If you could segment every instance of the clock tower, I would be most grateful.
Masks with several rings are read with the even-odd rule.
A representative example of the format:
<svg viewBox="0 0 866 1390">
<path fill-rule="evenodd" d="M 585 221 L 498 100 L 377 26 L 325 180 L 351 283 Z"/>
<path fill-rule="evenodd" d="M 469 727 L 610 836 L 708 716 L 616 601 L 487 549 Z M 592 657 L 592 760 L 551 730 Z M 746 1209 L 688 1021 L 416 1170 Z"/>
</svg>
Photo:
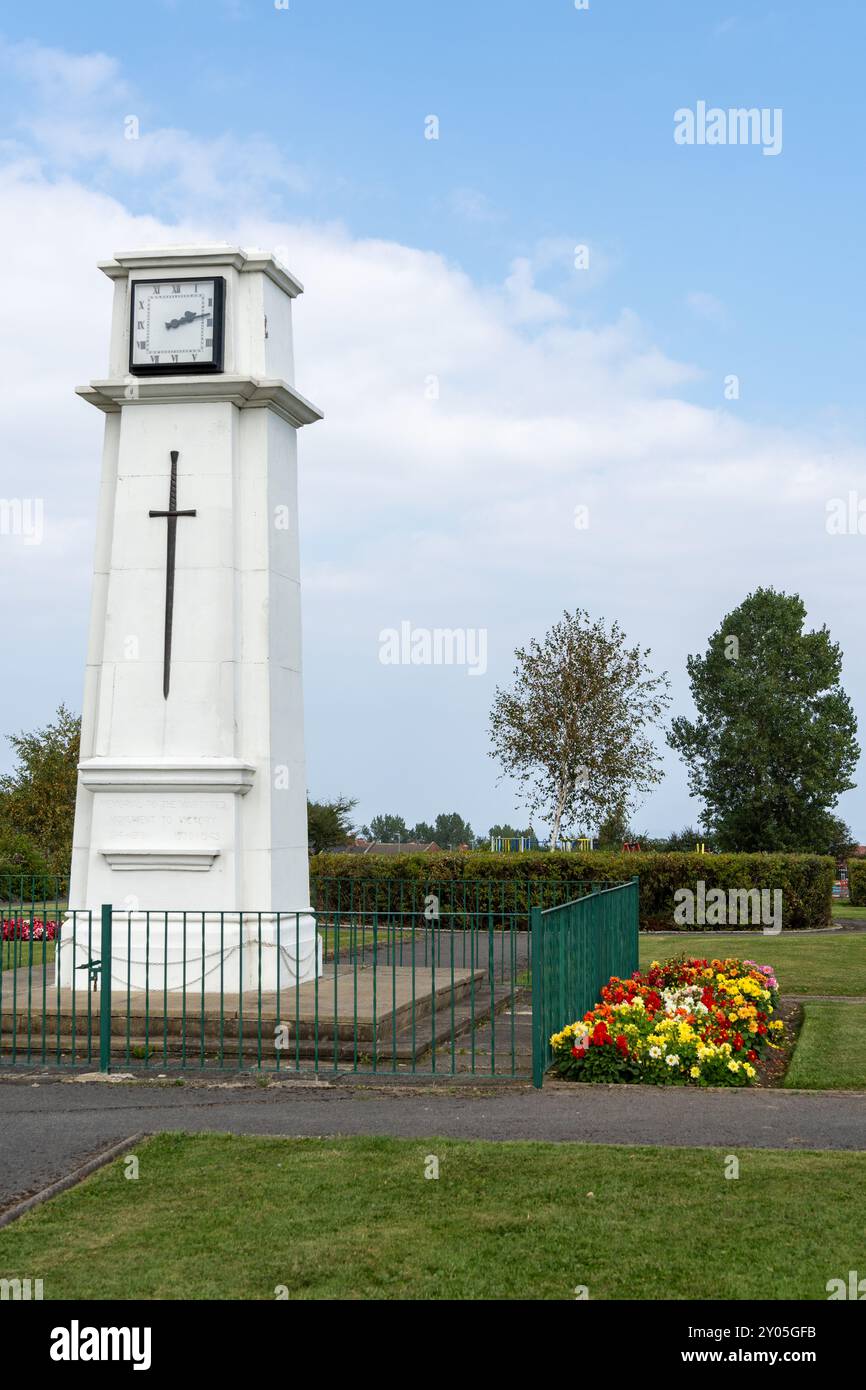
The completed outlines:
<svg viewBox="0 0 866 1390">
<path fill-rule="evenodd" d="M 303 720 L 297 490 L 297 432 L 322 414 L 294 389 L 291 310 L 303 287 L 272 255 L 229 247 L 178 247 L 117 254 L 99 267 L 115 284 L 108 373 L 77 392 L 106 415 L 69 905 L 95 913 L 108 902 L 119 911 L 113 935 L 112 979 L 126 988 L 219 988 L 220 969 L 225 990 L 293 984 L 320 974 L 320 948 L 310 907 Z M 79 928 L 61 933 L 59 984 L 68 986 L 89 955 Z"/>
</svg>

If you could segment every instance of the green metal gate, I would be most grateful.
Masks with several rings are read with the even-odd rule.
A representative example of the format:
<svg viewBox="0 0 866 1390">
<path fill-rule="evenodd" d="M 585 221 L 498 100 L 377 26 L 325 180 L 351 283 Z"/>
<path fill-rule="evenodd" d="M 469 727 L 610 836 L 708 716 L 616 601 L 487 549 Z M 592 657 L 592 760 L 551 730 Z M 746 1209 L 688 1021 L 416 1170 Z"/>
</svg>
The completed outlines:
<svg viewBox="0 0 866 1390">
<path fill-rule="evenodd" d="M 539 1088 L 552 1058 L 549 1037 L 587 1012 L 598 1001 L 601 987 L 614 975 L 624 979 L 639 967 L 639 879 L 635 875 L 630 882 L 604 888 L 600 887 L 568 903 L 544 910 L 536 907 L 532 911 L 533 1084 Z"/>
</svg>

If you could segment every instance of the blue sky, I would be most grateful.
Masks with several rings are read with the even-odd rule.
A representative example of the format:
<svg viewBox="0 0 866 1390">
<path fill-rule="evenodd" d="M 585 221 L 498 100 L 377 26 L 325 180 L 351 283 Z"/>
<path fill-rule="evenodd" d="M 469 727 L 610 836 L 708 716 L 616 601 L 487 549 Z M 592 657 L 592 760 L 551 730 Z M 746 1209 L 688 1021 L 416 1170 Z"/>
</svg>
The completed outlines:
<svg viewBox="0 0 866 1390">
<path fill-rule="evenodd" d="M 494 684 L 508 674 L 511 649 L 578 602 L 619 621 L 672 671 L 678 708 L 685 707 L 684 660 L 756 582 L 799 588 L 816 623 L 826 621 L 846 652 L 846 685 L 864 714 L 859 537 L 826 537 L 824 503 L 863 482 L 862 64 L 866 10 L 854 0 L 764 6 L 689 0 L 591 0 L 588 12 L 565 0 L 391 3 L 387 0 L 292 0 L 287 12 L 263 0 L 72 6 L 51 1 L 6 13 L 0 26 L 0 156 L 8 172 L 7 234 L 29 241 L 60 183 L 76 276 L 91 302 L 96 350 L 108 330 L 108 302 L 91 265 L 115 249 L 115 228 L 195 229 L 215 239 L 270 234 L 309 290 L 298 310 L 298 386 L 326 409 L 325 423 L 301 438 L 304 566 L 309 576 L 305 642 L 311 792 L 357 794 L 363 816 L 393 808 L 411 820 L 456 806 L 479 828 L 519 813 L 484 755 L 484 723 Z M 31 583 L 33 610 L 7 619 L 19 647 L 19 684 L 3 694 L 0 729 L 28 726 L 62 699 L 79 704 L 99 421 L 80 421 L 70 361 L 43 381 L 59 423 L 26 462 L 63 527 L 68 611 L 62 614 Z M 376 633 L 404 619 L 489 629 L 490 678 L 471 680 L 453 671 L 382 671 L 376 656 Z M 782 108 L 784 141 L 778 158 L 753 147 L 678 147 L 672 137 L 674 110 L 696 104 Z M 364 349 L 387 360 L 397 341 L 419 373 L 443 371 L 442 413 L 424 442 L 397 362 L 376 380 L 377 399 L 399 447 L 362 410 L 345 377 Z M 659 833 L 696 816 L 675 760 L 636 820 Z M 579 555 L 567 513 L 591 495 L 595 528 Z M 866 837 L 866 798 L 858 790 L 841 808 Z M 362 749 L 341 746 L 355 719 L 378 735 Z M 137 115 L 143 138 L 136 152 L 119 135 L 125 115 Z M 352 286 L 351 264 L 371 286 L 335 294 L 336 266 Z M 4 495 L 16 495 L 19 455 L 6 457 Z M 77 380 L 101 374 L 83 343 Z M 590 246 L 591 270 L 575 273 L 572 248 Z M 736 373 L 740 400 L 725 401 L 721 382 Z M 444 323 L 429 316 L 434 294 L 450 307 Z M 353 348 L 338 371 L 342 319 Z M 439 117 L 439 140 L 423 139 L 427 115 Z M 444 700 L 450 709 L 447 733 L 435 728 Z M 417 765 L 406 767 L 404 749 L 419 744 Z M 407 296 L 398 322 L 393 296 Z"/>
</svg>

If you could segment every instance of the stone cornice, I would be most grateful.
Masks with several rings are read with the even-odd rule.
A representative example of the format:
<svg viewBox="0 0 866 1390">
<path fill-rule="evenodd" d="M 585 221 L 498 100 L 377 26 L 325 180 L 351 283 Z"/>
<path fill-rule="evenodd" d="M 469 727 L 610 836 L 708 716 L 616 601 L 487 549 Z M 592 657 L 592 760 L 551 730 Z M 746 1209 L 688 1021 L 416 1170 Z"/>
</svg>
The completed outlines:
<svg viewBox="0 0 866 1390">
<path fill-rule="evenodd" d="M 207 872 L 221 852 L 218 848 L 190 849 L 179 850 L 170 848 L 132 849 L 127 847 L 120 849 L 103 849 L 101 853 L 112 870 L 132 872 L 153 871 Z"/>
<path fill-rule="evenodd" d="M 146 403 L 175 403 L 186 401 L 197 403 L 228 402 L 240 408 L 269 408 L 296 428 L 313 423 L 323 418 L 323 413 L 285 381 L 219 373 L 211 375 L 141 378 L 132 376 L 94 381 L 88 385 L 76 388 L 76 394 L 106 413 L 116 413 L 125 406 Z"/>
<path fill-rule="evenodd" d="M 274 282 L 292 299 L 303 293 L 303 285 L 271 254 L 257 249 L 245 250 L 239 247 L 211 245 L 202 247 L 186 246 L 147 248 L 137 251 L 115 253 L 112 259 L 98 263 L 98 268 L 112 280 L 124 278 L 132 271 L 158 272 L 164 269 L 190 269 L 224 267 L 232 268 L 240 272 L 261 272 Z"/>
<path fill-rule="evenodd" d="M 92 758 L 79 763 L 79 774 L 82 785 L 91 791 L 140 793 L 155 790 L 163 792 L 209 792 L 245 795 L 251 788 L 255 774 L 254 765 L 234 759 L 180 760 Z"/>
</svg>

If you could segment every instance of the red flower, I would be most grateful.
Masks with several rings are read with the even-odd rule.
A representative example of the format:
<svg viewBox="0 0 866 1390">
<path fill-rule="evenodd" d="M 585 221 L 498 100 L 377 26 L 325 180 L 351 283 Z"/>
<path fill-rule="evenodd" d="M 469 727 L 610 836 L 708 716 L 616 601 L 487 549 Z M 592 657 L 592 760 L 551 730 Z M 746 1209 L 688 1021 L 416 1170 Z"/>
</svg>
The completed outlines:
<svg viewBox="0 0 866 1390">
<path fill-rule="evenodd" d="M 599 1021 L 592 1031 L 591 1040 L 593 1044 L 598 1046 L 603 1045 L 609 1041 L 609 1036 L 606 1023 L 603 1021 Z"/>
<path fill-rule="evenodd" d="M 619 1052 L 624 1056 L 628 1054 L 629 1046 L 628 1041 L 624 1034 L 619 1034 L 615 1040 L 616 1046 Z"/>
<path fill-rule="evenodd" d="M 578 1059 L 582 1059 L 585 1055 L 585 1049 L 577 1046 L 572 1046 L 571 1052 L 574 1057 Z"/>
<path fill-rule="evenodd" d="M 741 1050 L 743 1046 L 743 1037 L 738 1031 L 734 1036 L 733 1045 L 735 1050 Z"/>
<path fill-rule="evenodd" d="M 750 1049 L 747 1054 L 747 1057 L 750 1062 L 754 1062 L 758 1060 L 758 1056 L 756 1052 L 752 1049 Z"/>
</svg>

